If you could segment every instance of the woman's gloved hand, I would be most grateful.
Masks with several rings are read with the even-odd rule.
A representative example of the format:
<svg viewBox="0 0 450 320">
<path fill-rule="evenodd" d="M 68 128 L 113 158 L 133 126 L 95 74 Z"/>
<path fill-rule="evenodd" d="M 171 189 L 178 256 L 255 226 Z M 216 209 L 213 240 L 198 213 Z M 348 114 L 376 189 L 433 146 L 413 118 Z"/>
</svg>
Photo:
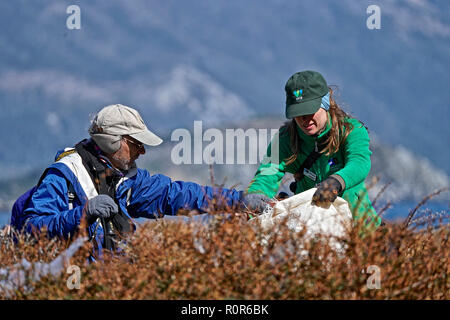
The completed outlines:
<svg viewBox="0 0 450 320">
<path fill-rule="evenodd" d="M 285 199 L 289 198 L 289 195 L 285 192 L 280 192 L 276 197 L 276 199 L 280 201 Z"/>
<path fill-rule="evenodd" d="M 342 186 L 340 182 L 334 177 L 330 176 L 330 177 L 323 181 L 317 185 L 317 189 L 313 196 L 312 201 L 313 204 L 322 207 L 329 207 L 330 204 L 335 201 L 338 195 L 342 190 Z"/>
<path fill-rule="evenodd" d="M 108 218 L 114 214 L 118 213 L 119 209 L 117 205 L 113 199 L 109 195 L 101 194 L 89 200 L 83 210 L 86 215 L 88 219 L 94 219 L 98 217 L 103 218 Z"/>
</svg>

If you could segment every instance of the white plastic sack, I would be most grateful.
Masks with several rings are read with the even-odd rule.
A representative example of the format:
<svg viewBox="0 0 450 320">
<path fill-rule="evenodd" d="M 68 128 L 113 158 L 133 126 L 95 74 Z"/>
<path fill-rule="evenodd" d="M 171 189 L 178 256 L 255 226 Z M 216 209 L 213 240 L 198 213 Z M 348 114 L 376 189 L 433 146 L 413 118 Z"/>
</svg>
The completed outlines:
<svg viewBox="0 0 450 320">
<path fill-rule="evenodd" d="M 264 231 L 277 232 L 276 227 L 285 222 L 287 226 L 290 230 L 297 232 L 301 231 L 306 227 L 305 239 L 309 239 L 319 236 L 331 237 L 330 244 L 334 249 L 340 251 L 343 247 L 333 238 L 345 238 L 352 224 L 352 215 L 348 205 L 347 201 L 339 197 L 326 209 L 312 204 L 311 200 L 317 188 L 313 188 L 306 191 L 283 200 L 276 203 L 273 208 L 267 208 L 264 213 L 250 220 L 249 223 L 258 223 Z"/>
</svg>

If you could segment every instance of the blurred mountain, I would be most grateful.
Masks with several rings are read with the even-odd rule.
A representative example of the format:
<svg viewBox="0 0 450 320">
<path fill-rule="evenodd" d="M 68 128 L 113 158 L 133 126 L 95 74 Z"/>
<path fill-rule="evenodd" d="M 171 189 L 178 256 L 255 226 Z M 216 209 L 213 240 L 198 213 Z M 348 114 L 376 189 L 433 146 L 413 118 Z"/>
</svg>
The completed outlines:
<svg viewBox="0 0 450 320">
<path fill-rule="evenodd" d="M 417 169 L 435 168 L 441 177 L 448 177 L 450 170 L 448 141 L 450 137 L 448 124 L 450 93 L 446 86 L 450 81 L 450 30 L 448 1 L 388 0 L 381 2 L 381 30 L 369 30 L 366 26 L 366 9 L 372 1 L 289 1 L 285 0 L 259 1 L 161 1 L 133 0 L 106 1 L 17 0 L 0 2 L 0 137 L 0 181 L 10 181 L 14 178 L 32 174 L 50 163 L 56 150 L 73 144 L 86 136 L 90 117 L 103 106 L 114 103 L 123 103 L 137 108 L 152 130 L 166 137 L 176 128 L 191 128 L 194 120 L 201 120 L 208 126 L 222 127 L 224 123 L 236 123 L 263 116 L 284 117 L 284 84 L 293 72 L 308 69 L 320 70 L 330 84 L 338 86 L 337 98 L 341 106 L 366 124 L 373 133 L 402 161 L 411 156 L 428 164 Z M 81 7 L 81 30 L 67 30 L 66 25 L 66 9 L 72 3 Z"/>
<path fill-rule="evenodd" d="M 221 185 L 227 188 L 236 188 L 240 190 L 245 190 L 256 172 L 270 139 L 270 133 L 278 129 L 283 123 L 285 119 L 273 117 L 263 117 L 250 120 L 230 123 L 233 127 L 212 128 L 215 132 L 215 136 L 222 135 L 223 164 L 214 163 L 209 165 L 205 156 L 207 148 L 215 141 L 205 139 L 205 133 L 211 128 L 202 125 L 202 132 L 195 134 L 193 128 L 189 128 L 183 138 L 176 135 L 163 137 L 164 141 L 160 146 L 148 148 L 145 155 L 141 156 L 137 161 L 138 167 L 146 169 L 152 174 L 165 174 L 173 180 L 191 181 L 204 185 Z M 378 196 L 378 202 L 384 203 L 388 202 L 395 203 L 404 202 L 417 203 L 426 196 L 441 188 L 450 187 L 450 177 L 441 169 L 432 165 L 428 159 L 414 153 L 402 146 L 394 147 L 380 143 L 376 135 L 371 134 L 371 143 L 370 148 L 372 152 L 371 161 L 372 165 L 370 173 L 366 180 L 366 185 L 372 185 L 368 192 L 373 201 Z M 0 210 L 9 211 L 15 199 L 22 193 L 34 185 L 39 178 L 44 168 L 21 176 L 0 181 Z M 239 130 L 249 133 L 249 129 L 258 133 L 260 129 L 267 130 L 267 135 L 257 135 L 259 145 L 250 147 L 249 139 L 245 139 L 245 151 L 243 164 L 239 164 L 238 138 L 229 142 L 226 132 L 230 130 L 235 133 Z M 177 146 L 185 142 L 184 137 L 191 137 L 190 143 L 183 146 L 191 145 L 191 151 L 201 142 L 202 164 L 194 164 L 195 154 L 191 153 L 189 164 L 176 165 L 174 159 L 180 155 Z M 280 190 L 290 193 L 289 188 L 290 182 L 294 181 L 292 174 L 287 173 L 283 179 Z M 449 201 L 448 191 L 432 199 L 434 201 Z M 234 155 L 227 163 L 227 144 L 234 146 Z M 202 142 L 194 141 L 194 137 L 199 137 Z M 385 185 L 389 184 L 385 190 L 380 194 Z M 258 153 L 256 157 L 249 156 Z"/>
<path fill-rule="evenodd" d="M 378 201 L 385 202 L 389 201 L 394 202 L 407 201 L 418 202 L 428 195 L 439 189 L 450 187 L 450 177 L 440 168 L 435 166 L 426 158 L 413 152 L 402 146 L 393 147 L 380 142 L 378 136 L 371 134 L 371 170 L 366 180 L 368 186 L 373 185 L 369 190 L 370 198 L 374 199 L 386 184 L 389 184 L 384 192 L 380 194 Z M 211 166 L 205 163 L 201 164 L 187 164 L 175 165 L 173 160 L 174 152 L 179 150 L 175 147 L 183 141 L 177 137 L 166 137 L 163 144 L 155 148 L 150 148 L 147 154 L 138 160 L 139 166 L 148 169 L 152 174 L 161 173 L 169 176 L 175 180 L 193 181 L 202 184 L 222 184 L 226 187 L 236 187 L 242 191 L 247 187 L 259 166 L 261 158 L 265 151 L 257 158 L 256 164 L 252 164 L 249 154 L 253 152 L 261 152 L 259 147 L 249 148 L 249 139 L 246 140 L 245 164 L 237 164 L 238 152 L 234 152 L 233 164 L 215 164 Z M 250 129 L 268 129 L 277 130 L 285 120 L 281 118 L 265 117 L 234 123 L 232 127 L 224 127 L 219 130 L 226 140 L 226 128 L 232 128 L 235 132 L 239 129 L 246 131 Z M 293 178 L 292 174 L 286 174 L 283 180 L 281 190 L 289 192 L 289 185 Z M 449 201 L 448 191 L 432 199 Z M 226 145 L 230 141 L 223 141 L 224 159 L 223 163 L 226 163 Z M 205 140 L 202 145 L 204 151 L 211 142 Z M 190 129 L 190 136 L 194 138 L 194 132 Z M 191 163 L 194 163 L 194 155 L 191 155 Z M 203 127 L 204 134 L 209 128 Z M 193 150 L 195 142 L 190 142 Z M 268 135 L 266 142 L 271 141 Z M 257 138 L 264 140 L 262 135 Z M 232 144 L 237 145 L 237 139 Z"/>
</svg>

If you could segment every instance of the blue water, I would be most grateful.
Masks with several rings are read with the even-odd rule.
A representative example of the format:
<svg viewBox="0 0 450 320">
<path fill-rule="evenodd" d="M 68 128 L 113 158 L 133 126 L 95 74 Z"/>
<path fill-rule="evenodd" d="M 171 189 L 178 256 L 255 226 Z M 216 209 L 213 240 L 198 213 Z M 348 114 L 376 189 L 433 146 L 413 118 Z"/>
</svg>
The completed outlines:
<svg viewBox="0 0 450 320">
<path fill-rule="evenodd" d="M 412 209 L 413 209 L 417 206 L 418 202 L 402 202 L 398 203 L 394 203 L 391 207 L 381 214 L 383 218 L 389 221 L 402 220 L 406 219 Z M 442 212 L 443 211 L 448 213 L 450 210 L 450 202 L 435 202 L 431 201 L 426 203 L 422 206 L 415 212 L 414 217 L 418 217 L 429 213 L 423 211 L 431 210 L 432 213 Z M 377 208 L 378 214 L 383 206 L 383 205 L 380 204 Z"/>
<path fill-rule="evenodd" d="M 10 217 L 10 213 L 8 212 L 4 212 L 0 211 L 0 228 L 5 225 L 9 223 Z"/>
</svg>

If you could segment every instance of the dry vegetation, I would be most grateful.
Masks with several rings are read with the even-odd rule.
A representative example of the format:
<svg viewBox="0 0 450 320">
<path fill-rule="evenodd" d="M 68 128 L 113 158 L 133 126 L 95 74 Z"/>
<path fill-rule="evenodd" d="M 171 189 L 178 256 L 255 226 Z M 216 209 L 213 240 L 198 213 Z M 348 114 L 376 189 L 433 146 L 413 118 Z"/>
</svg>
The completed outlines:
<svg viewBox="0 0 450 320">
<path fill-rule="evenodd" d="M 422 211 L 422 216 L 413 217 L 416 210 L 408 219 L 408 223 L 398 223 L 385 225 L 374 232 L 361 234 L 362 225 L 355 225 L 346 239 L 342 239 L 348 246 L 344 255 L 332 251 L 326 243 L 318 239 L 304 243 L 301 232 L 297 234 L 281 227 L 282 232 L 274 234 L 264 243 L 262 231 L 247 223 L 246 216 L 241 213 L 228 218 L 218 213 L 209 227 L 179 222 L 156 222 L 143 224 L 129 240 L 124 254 L 114 256 L 106 255 L 103 262 L 87 264 L 91 244 L 87 241 L 71 260 L 69 264 L 81 266 L 81 288 L 69 290 L 66 284 L 70 274 L 63 273 L 58 277 L 47 277 L 31 285 L 33 290 L 17 289 L 11 298 L 16 299 L 449 299 L 449 264 L 450 252 L 448 242 L 450 228 L 446 221 L 430 223 L 438 217 L 430 212 Z M 68 246 L 69 242 L 50 240 L 43 236 L 38 239 L 23 236 L 15 243 L 5 236 L 0 241 L 0 261 L 1 269 L 19 263 L 23 257 L 32 262 L 49 262 Z M 369 289 L 373 274 L 368 273 L 368 268 L 372 264 L 380 269 L 380 289 Z M 448 219 L 448 212 L 440 215 L 440 219 Z M 306 248 L 308 253 L 299 255 Z"/>
</svg>

